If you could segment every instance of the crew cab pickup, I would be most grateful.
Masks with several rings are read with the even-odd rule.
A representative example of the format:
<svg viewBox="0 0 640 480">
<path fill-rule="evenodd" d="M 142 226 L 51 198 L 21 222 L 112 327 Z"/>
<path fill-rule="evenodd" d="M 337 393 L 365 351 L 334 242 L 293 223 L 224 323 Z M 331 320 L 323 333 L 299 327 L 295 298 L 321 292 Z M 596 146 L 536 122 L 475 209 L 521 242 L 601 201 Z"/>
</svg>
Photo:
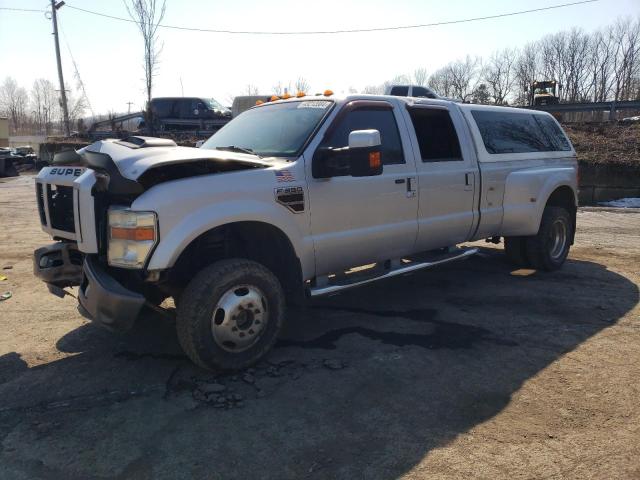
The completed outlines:
<svg viewBox="0 0 640 480">
<path fill-rule="evenodd" d="M 57 241 L 35 251 L 34 268 L 53 294 L 64 295 L 66 287 L 78 286 L 79 312 L 93 321 L 114 330 L 129 330 L 144 307 L 156 309 L 169 296 L 175 301 L 177 334 L 184 350 L 196 364 L 209 369 L 240 369 L 258 360 L 272 347 L 282 326 L 287 305 L 371 282 L 469 257 L 478 249 L 459 245 L 479 239 L 504 240 L 506 253 L 513 262 L 548 272 L 562 267 L 574 238 L 577 203 L 577 167 L 574 148 L 555 119 L 546 112 L 458 103 L 445 100 L 389 96 L 351 95 L 342 98 L 328 94 L 267 102 L 245 111 L 208 139 L 201 148 L 179 147 L 170 140 L 146 137 L 99 141 L 80 150 L 58 154 L 52 167 L 43 169 L 35 179 L 41 227 Z"/>
</svg>

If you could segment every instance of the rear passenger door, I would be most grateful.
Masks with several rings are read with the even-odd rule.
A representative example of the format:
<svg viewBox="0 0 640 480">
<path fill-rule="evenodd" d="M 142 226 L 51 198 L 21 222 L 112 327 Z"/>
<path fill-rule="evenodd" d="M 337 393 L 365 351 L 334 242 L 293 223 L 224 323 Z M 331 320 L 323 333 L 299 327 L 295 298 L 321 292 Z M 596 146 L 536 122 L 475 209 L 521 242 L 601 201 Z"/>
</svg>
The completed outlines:
<svg viewBox="0 0 640 480">
<path fill-rule="evenodd" d="M 464 120 L 458 111 L 443 105 L 408 105 L 407 110 L 411 127 L 412 139 L 418 178 L 419 200 L 417 249 L 428 250 L 458 244 L 470 238 L 477 219 L 476 194 L 479 178 L 476 158 L 472 148 L 467 142 L 460 142 L 468 137 Z"/>
</svg>

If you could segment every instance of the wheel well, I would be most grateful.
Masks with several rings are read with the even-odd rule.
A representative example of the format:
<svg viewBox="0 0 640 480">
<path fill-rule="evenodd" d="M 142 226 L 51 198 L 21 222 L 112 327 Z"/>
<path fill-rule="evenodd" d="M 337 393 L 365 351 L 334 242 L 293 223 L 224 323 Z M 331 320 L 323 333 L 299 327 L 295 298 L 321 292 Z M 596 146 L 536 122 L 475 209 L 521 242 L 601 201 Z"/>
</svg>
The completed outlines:
<svg viewBox="0 0 640 480">
<path fill-rule="evenodd" d="M 576 222 L 577 207 L 574 192 L 571 187 L 564 185 L 566 186 L 561 186 L 555 189 L 547 200 L 546 206 L 556 206 L 565 208 L 569 213 L 573 222 L 573 227 L 572 231 L 571 244 L 574 242 Z"/>
<path fill-rule="evenodd" d="M 262 222 L 247 221 L 228 224 L 214 228 L 202 234 L 191 242 L 181 254 L 169 274 L 168 283 L 171 291 L 179 293 L 194 276 L 196 272 L 216 261 L 227 258 L 244 258 L 258 262 L 273 272 L 280 281 L 289 301 L 297 301 L 304 292 L 300 262 L 287 235 L 275 226 Z"/>
</svg>

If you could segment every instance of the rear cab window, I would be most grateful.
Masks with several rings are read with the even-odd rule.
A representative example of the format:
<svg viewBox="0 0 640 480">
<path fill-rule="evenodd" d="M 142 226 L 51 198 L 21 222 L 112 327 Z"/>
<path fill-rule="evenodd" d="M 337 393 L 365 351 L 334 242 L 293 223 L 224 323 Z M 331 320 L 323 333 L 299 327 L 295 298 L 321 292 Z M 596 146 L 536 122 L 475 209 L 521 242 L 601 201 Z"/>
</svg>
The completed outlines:
<svg viewBox="0 0 640 480">
<path fill-rule="evenodd" d="M 459 161 L 463 160 L 458 136 L 448 110 L 437 108 L 417 108 L 409 108 L 410 117 L 414 128 L 420 151 L 422 162 Z"/>
</svg>

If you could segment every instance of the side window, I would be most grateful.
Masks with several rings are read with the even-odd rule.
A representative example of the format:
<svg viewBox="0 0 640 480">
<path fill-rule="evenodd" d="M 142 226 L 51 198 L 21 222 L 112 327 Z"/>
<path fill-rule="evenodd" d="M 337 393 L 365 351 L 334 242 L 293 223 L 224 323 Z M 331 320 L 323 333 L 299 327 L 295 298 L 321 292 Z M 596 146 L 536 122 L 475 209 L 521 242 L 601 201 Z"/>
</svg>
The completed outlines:
<svg viewBox="0 0 640 480">
<path fill-rule="evenodd" d="M 390 91 L 390 95 L 397 96 L 408 96 L 409 91 L 409 87 L 407 86 L 393 86 Z"/>
<path fill-rule="evenodd" d="M 545 133 L 553 142 L 557 151 L 571 151 L 571 146 L 565 134 L 555 121 L 550 117 L 543 115 L 535 115 L 534 117 Z"/>
<path fill-rule="evenodd" d="M 455 161 L 463 161 L 458 137 L 454 126 L 448 111 L 443 109 L 413 108 L 409 111 L 418 142 L 422 160 L 424 162 Z"/>
<path fill-rule="evenodd" d="M 384 165 L 405 163 L 400 136 L 396 121 L 392 110 L 387 108 L 361 108 L 348 113 L 340 122 L 333 131 L 328 139 L 323 142 L 322 147 L 340 148 L 348 146 L 348 139 L 350 132 L 357 130 L 371 129 L 375 129 L 380 132 L 381 140 L 381 153 L 382 161 Z"/>
<path fill-rule="evenodd" d="M 177 110 L 179 111 L 179 118 L 190 118 L 194 117 L 194 112 L 195 102 L 189 99 L 182 99 L 176 101 Z"/>
<path fill-rule="evenodd" d="M 154 117 L 163 118 L 167 118 L 171 116 L 171 108 L 172 102 L 169 100 L 157 100 L 152 102 L 152 109 Z"/>
<path fill-rule="evenodd" d="M 557 150 L 550 137 L 545 133 L 533 114 L 524 113 L 491 111 L 473 110 L 472 114 L 481 134 L 486 150 L 491 154 L 540 152 L 553 151 Z"/>
</svg>

